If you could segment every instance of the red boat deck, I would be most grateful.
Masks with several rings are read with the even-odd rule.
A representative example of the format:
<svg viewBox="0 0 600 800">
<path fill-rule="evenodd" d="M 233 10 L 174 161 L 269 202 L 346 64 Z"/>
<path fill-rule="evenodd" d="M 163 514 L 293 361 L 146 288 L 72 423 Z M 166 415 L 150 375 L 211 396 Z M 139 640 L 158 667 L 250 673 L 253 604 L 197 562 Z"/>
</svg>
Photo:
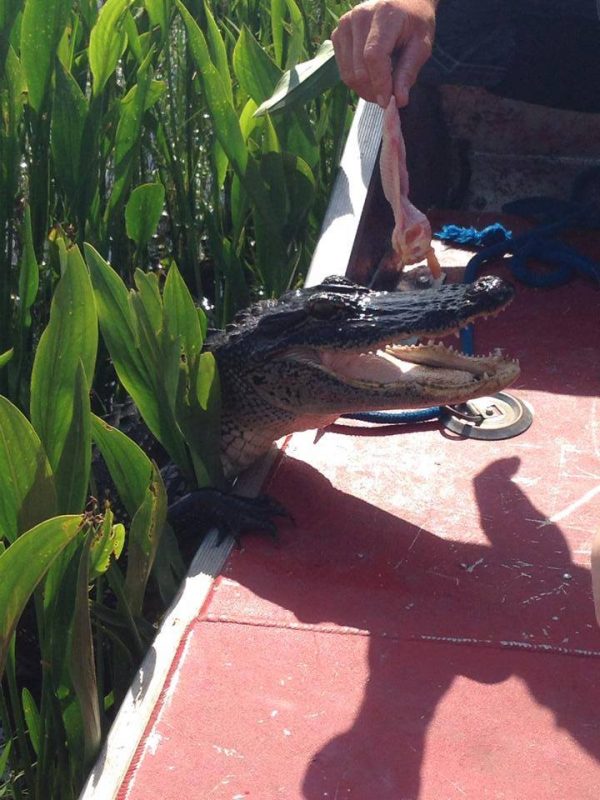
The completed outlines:
<svg viewBox="0 0 600 800">
<path fill-rule="evenodd" d="M 462 800 L 597 800 L 600 790 L 600 633 L 594 619 L 589 567 L 590 544 L 600 525 L 600 333 L 599 296 L 590 282 L 576 281 L 556 290 L 519 289 L 511 309 L 476 328 L 476 350 L 486 352 L 499 344 L 521 361 L 522 375 L 512 391 L 534 409 L 534 425 L 520 437 L 498 442 L 463 440 L 442 432 L 437 423 L 380 428 L 358 423 L 338 423 L 317 437 L 313 431 L 290 437 L 263 487 L 289 508 L 296 524 L 281 523 L 279 544 L 248 536 L 241 551 L 233 551 L 202 610 L 187 629 L 176 653 L 162 693 L 117 796 L 129 800 L 196 798 L 200 800 Z"/>
</svg>

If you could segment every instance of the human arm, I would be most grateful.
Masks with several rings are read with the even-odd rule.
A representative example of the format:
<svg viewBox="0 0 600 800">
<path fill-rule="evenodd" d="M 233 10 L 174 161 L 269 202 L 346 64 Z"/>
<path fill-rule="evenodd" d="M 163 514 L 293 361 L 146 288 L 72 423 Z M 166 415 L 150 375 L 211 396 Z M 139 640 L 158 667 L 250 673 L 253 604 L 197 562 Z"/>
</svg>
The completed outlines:
<svg viewBox="0 0 600 800">
<path fill-rule="evenodd" d="M 368 0 L 353 8 L 341 18 L 332 38 L 337 62 L 342 80 L 362 97 L 386 108 L 393 93 L 398 106 L 403 107 L 408 103 L 408 96 L 421 68 L 428 59 L 431 53 L 435 29 L 435 13 L 439 0 Z"/>
</svg>

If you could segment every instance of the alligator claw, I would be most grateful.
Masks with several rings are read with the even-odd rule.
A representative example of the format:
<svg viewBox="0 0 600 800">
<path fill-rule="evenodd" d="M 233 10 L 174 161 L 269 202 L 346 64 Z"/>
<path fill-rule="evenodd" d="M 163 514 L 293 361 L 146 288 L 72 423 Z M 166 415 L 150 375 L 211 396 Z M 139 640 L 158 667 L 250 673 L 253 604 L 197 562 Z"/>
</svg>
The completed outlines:
<svg viewBox="0 0 600 800">
<path fill-rule="evenodd" d="M 219 532 L 218 545 L 230 534 L 238 544 L 242 535 L 247 532 L 264 532 L 276 540 L 278 528 L 272 518 L 282 517 L 293 521 L 292 517 L 280 503 L 268 495 L 260 495 L 254 498 L 231 494 L 210 488 L 194 490 L 185 495 L 169 506 L 168 515 L 169 521 L 179 535 L 197 535 L 199 529 L 204 530 L 211 525 L 215 525 Z"/>
</svg>

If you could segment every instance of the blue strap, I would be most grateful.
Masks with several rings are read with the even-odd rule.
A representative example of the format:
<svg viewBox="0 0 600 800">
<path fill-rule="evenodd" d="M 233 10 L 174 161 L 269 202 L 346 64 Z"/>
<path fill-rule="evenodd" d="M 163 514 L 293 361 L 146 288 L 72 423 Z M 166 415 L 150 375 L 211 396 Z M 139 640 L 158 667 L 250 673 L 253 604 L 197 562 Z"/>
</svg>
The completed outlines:
<svg viewBox="0 0 600 800">
<path fill-rule="evenodd" d="M 439 418 L 441 406 L 432 407 L 410 411 L 393 412 L 383 411 L 364 412 L 342 415 L 346 419 L 351 419 L 366 422 L 370 422 L 384 424 L 402 424 L 417 423 Z"/>
</svg>

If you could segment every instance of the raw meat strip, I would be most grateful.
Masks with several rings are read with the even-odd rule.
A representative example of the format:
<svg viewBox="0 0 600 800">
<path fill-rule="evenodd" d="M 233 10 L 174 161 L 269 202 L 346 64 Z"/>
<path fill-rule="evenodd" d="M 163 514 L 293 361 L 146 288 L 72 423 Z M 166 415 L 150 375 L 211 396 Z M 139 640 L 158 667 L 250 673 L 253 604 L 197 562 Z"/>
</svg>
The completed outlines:
<svg viewBox="0 0 600 800">
<path fill-rule="evenodd" d="M 426 258 L 433 277 L 440 278 L 441 269 L 431 245 L 431 227 L 425 215 L 410 203 L 408 198 L 409 186 L 409 178 L 406 165 L 406 151 L 401 129 L 400 120 L 394 96 L 393 95 L 384 113 L 382 144 L 380 159 L 380 168 L 383 191 L 393 210 L 395 225 L 392 235 L 392 246 L 397 256 L 397 265 L 401 270 L 403 266 L 414 263 Z"/>
</svg>

